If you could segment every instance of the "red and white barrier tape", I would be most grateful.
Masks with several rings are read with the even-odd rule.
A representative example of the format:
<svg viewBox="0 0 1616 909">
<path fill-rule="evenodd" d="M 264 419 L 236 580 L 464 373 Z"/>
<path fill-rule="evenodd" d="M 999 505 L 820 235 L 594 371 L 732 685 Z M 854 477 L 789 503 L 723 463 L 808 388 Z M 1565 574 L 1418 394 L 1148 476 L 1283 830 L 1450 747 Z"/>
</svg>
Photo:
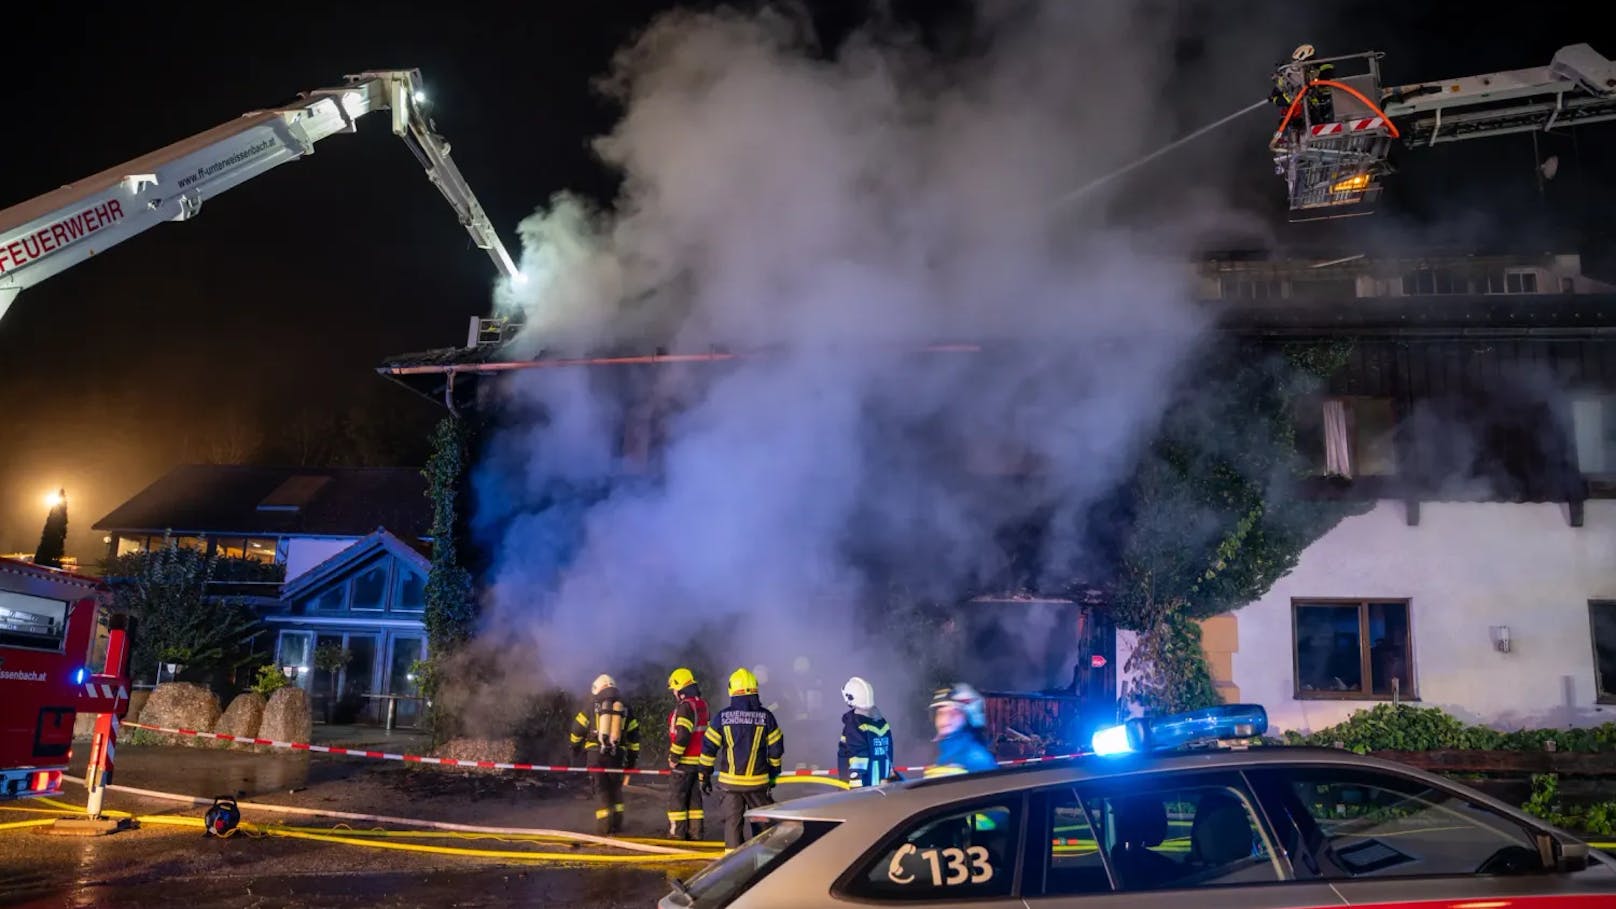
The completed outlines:
<svg viewBox="0 0 1616 909">
<path fill-rule="evenodd" d="M 480 761 L 396 753 L 257 738 L 179 728 L 161 727 L 126 721 L 120 726 L 154 732 L 198 737 L 241 744 L 263 746 L 316 753 L 456 767 L 542 772 L 607 773 L 631 775 L 667 776 L 672 774 L 672 769 L 635 769 L 547 765 L 519 762 Z M 1076 753 L 1039 757 L 1010 759 L 999 762 L 1000 766 L 1016 766 L 1064 759 L 1075 757 Z M 795 769 L 782 771 L 781 776 L 837 777 L 834 770 Z M 926 769 L 924 765 L 895 768 L 900 772 L 919 773 Z"/>
</svg>

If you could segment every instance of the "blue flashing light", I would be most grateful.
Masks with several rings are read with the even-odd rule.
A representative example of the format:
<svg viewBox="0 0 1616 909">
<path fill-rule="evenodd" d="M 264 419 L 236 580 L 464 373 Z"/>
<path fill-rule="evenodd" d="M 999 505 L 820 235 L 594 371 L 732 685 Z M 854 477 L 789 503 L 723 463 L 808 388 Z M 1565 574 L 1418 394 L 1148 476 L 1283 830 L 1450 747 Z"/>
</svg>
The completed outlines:
<svg viewBox="0 0 1616 909">
<path fill-rule="evenodd" d="M 1091 741 L 1091 747 L 1093 752 L 1098 755 L 1111 755 L 1131 753 L 1134 749 L 1129 739 L 1127 726 L 1123 725 L 1117 725 L 1098 730 L 1094 734 Z"/>
<path fill-rule="evenodd" d="M 73 672 L 73 680 L 74 684 L 83 684 L 88 678 L 87 668 L 81 667 Z"/>
<path fill-rule="evenodd" d="M 1114 755 L 1150 751 L 1164 751 L 1199 742 L 1251 738 L 1263 735 L 1267 730 L 1266 710 L 1259 705 L 1224 705 L 1191 712 L 1153 719 L 1133 719 L 1124 724 L 1097 730 L 1091 741 L 1092 751 L 1098 755 Z"/>
</svg>

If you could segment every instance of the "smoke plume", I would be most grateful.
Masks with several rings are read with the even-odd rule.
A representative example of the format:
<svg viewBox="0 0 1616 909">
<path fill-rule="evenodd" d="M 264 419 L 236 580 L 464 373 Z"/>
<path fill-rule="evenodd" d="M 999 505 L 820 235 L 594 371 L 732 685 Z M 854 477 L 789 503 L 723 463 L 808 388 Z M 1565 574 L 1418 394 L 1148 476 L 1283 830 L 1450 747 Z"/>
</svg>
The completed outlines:
<svg viewBox="0 0 1616 909">
<path fill-rule="evenodd" d="M 791 10 L 666 14 L 618 54 L 602 87 L 623 106 L 621 122 L 594 147 L 625 179 L 610 211 L 561 196 L 523 223 L 525 286 L 504 292 L 500 306 L 525 312 L 527 352 L 550 357 L 725 350 L 749 355 L 721 362 L 525 370 L 500 387 L 499 425 L 478 468 L 476 529 L 493 557 L 483 638 L 509 648 L 511 676 L 583 689 L 595 674 L 649 661 L 680 666 L 696 638 L 721 667 L 765 666 L 765 701 L 815 688 L 832 725 L 848 675 L 871 678 L 889 715 L 910 717 L 916 693 L 942 681 L 905 667 L 866 621 L 889 582 L 954 600 L 1004 579 L 1003 529 L 1032 520 L 1044 527 L 1034 583 L 1052 585 L 1085 569 L 1088 512 L 1124 478 L 1204 324 L 1192 304 L 1187 227 L 1119 228 L 1105 195 L 1055 209 L 1048 202 L 1153 148 L 1178 128 L 1153 114 L 1172 79 L 1172 18 L 1145 4 L 982 3 L 965 40 L 939 51 L 889 20 L 877 20 L 826 48 Z M 1203 174 L 1180 223 L 1205 228 L 1220 213 Z M 791 759 L 826 761 L 835 725 L 795 738 Z M 1008 687 L 1020 680 L 972 679 L 980 688 Z M 642 463 L 636 426 L 654 436 Z M 926 347 L 975 344 L 977 353 Z"/>
</svg>

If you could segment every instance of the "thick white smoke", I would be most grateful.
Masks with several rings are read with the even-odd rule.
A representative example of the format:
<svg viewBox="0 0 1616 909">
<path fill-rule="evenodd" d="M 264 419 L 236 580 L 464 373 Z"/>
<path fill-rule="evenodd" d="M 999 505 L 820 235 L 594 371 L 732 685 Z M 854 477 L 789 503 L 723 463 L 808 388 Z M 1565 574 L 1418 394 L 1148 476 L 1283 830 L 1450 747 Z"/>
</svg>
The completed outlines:
<svg viewBox="0 0 1616 909">
<path fill-rule="evenodd" d="M 1108 227 L 1098 206 L 1050 210 L 1049 201 L 1145 151 L 1175 130 L 1152 115 L 1171 78 L 1169 26 L 1143 5 L 1052 2 L 984 5 L 969 49 L 939 59 L 893 28 L 867 28 L 829 52 L 812 44 L 799 18 L 777 12 L 666 15 L 618 55 L 607 83 L 625 114 L 597 151 L 626 176 L 622 196 L 607 213 L 561 197 L 524 223 L 526 285 L 500 304 L 526 311 L 528 345 L 551 356 L 723 349 L 767 354 L 742 360 L 641 370 L 609 366 L 524 371 L 502 386 L 502 423 L 477 471 L 478 527 L 494 558 L 484 634 L 522 654 L 509 672 L 581 689 L 593 675 L 649 659 L 677 666 L 691 637 L 705 632 L 723 667 L 764 664 L 780 682 L 802 656 L 831 699 L 849 673 L 873 678 L 889 714 L 908 715 L 894 700 L 947 679 L 916 678 L 891 658 L 891 644 L 864 635 L 858 609 L 876 596 L 871 565 L 943 597 L 993 579 L 1005 558 L 993 535 L 1008 522 L 1049 515 L 1042 562 L 1052 574 L 1083 562 L 1087 511 L 1117 484 L 1158 417 L 1182 356 L 1204 327 L 1191 301 L 1187 253 L 1169 229 L 1140 234 Z M 623 455 L 624 429 L 649 399 L 664 412 L 659 470 L 634 476 Z M 982 344 L 983 353 L 916 352 L 939 341 Z M 994 473 L 1017 465 L 1033 470 L 1016 481 Z"/>
</svg>

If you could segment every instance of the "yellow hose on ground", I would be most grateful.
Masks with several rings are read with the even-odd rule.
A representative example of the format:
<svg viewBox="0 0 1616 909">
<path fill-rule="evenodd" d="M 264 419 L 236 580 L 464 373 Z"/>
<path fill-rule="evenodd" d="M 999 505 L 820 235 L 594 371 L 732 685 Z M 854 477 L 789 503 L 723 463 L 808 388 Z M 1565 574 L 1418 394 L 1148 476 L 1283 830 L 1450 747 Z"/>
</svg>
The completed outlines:
<svg viewBox="0 0 1616 909">
<path fill-rule="evenodd" d="M 776 779 L 777 784 L 783 783 L 814 784 L 828 785 L 845 790 L 850 788 L 847 782 L 833 777 L 785 776 Z"/>
<path fill-rule="evenodd" d="M 55 818 L 48 819 L 38 819 L 12 822 L 0 823 L 0 830 L 6 830 L 37 827 L 51 825 L 55 823 Z"/>
</svg>

